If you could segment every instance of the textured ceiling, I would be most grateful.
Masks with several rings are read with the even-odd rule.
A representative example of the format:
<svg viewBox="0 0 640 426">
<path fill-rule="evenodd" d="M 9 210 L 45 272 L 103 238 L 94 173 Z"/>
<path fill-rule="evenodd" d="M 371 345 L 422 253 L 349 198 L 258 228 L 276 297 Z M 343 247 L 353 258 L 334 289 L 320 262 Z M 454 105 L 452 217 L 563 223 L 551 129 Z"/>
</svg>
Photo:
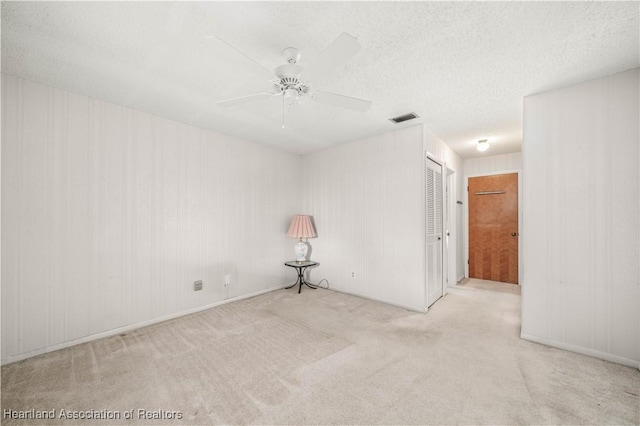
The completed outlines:
<svg viewBox="0 0 640 426">
<path fill-rule="evenodd" d="M 522 134 L 522 97 L 639 66 L 639 2 L 2 2 L 2 71 L 8 73 L 296 153 L 302 154 L 423 122 L 464 158 L 520 151 Z M 215 105 L 215 101 L 266 90 L 261 69 L 216 38 L 221 38 L 270 70 L 283 63 L 281 49 L 292 45 L 302 51 L 301 66 L 307 64 L 344 31 L 358 38 L 362 48 L 357 55 L 313 84 L 318 89 L 371 100 L 374 106 L 364 114 L 313 102 L 288 108 L 288 127 L 281 129 L 282 104 L 277 97 L 229 109 Z M 399 125 L 391 123 L 388 119 L 414 110 L 421 118 Z M 485 138 L 493 142 L 490 150 L 480 155 L 473 147 L 476 140 Z"/>
</svg>

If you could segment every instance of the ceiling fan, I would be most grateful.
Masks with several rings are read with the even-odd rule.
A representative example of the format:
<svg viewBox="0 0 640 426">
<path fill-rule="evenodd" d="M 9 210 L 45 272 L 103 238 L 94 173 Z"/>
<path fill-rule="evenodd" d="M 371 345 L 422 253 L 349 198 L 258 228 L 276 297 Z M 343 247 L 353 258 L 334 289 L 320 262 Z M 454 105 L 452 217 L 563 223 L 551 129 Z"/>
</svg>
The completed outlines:
<svg viewBox="0 0 640 426">
<path fill-rule="evenodd" d="M 284 127 L 284 107 L 296 104 L 304 104 L 308 100 L 361 112 L 367 111 L 372 103 L 366 100 L 338 94 L 315 90 L 311 83 L 325 74 L 330 70 L 343 64 L 360 50 L 361 46 L 356 38 L 346 33 L 342 33 L 339 37 L 330 44 L 310 65 L 305 68 L 297 64 L 301 57 L 300 51 L 293 47 L 287 47 L 282 52 L 286 63 L 277 67 L 274 71 L 270 71 L 225 41 L 220 39 L 224 43 L 259 66 L 264 71 L 271 89 L 265 92 L 252 94 L 220 101 L 216 104 L 225 107 L 231 107 L 271 97 L 281 96 L 283 108 L 283 129 Z"/>
</svg>

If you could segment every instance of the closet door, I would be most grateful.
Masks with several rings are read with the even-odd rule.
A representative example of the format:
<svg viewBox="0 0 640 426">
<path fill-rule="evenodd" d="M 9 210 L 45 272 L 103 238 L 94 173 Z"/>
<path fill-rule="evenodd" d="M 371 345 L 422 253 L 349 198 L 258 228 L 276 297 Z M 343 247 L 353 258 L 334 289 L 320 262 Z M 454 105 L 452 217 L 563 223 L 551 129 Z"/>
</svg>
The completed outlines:
<svg viewBox="0 0 640 426">
<path fill-rule="evenodd" d="M 436 301 L 443 295 L 443 189 L 442 166 L 429 158 L 427 158 L 425 170 L 426 172 L 426 274 L 427 296 L 427 307 L 432 305 Z"/>
</svg>

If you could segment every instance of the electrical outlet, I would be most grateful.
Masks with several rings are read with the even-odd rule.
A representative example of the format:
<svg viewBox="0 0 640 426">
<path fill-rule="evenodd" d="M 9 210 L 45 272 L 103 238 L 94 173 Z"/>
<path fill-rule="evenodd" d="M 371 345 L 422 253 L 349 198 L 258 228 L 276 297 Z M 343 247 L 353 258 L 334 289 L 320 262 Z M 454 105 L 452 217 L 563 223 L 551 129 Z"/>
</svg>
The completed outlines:
<svg viewBox="0 0 640 426">
<path fill-rule="evenodd" d="M 354 278 L 355 276 L 355 272 L 351 272 L 351 277 Z"/>
<path fill-rule="evenodd" d="M 194 291 L 198 291 L 202 290 L 203 286 L 203 281 L 201 280 L 199 280 L 194 282 Z"/>
<path fill-rule="evenodd" d="M 231 276 L 228 274 L 227 273 L 224 277 L 224 280 L 225 286 L 229 285 L 231 282 Z"/>
</svg>

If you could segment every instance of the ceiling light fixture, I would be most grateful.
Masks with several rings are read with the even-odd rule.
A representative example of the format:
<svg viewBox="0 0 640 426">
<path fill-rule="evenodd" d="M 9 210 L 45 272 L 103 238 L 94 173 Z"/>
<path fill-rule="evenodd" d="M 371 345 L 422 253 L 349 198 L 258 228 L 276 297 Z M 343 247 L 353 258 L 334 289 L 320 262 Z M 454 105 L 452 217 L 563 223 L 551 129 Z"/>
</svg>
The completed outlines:
<svg viewBox="0 0 640 426">
<path fill-rule="evenodd" d="M 483 152 L 489 149 L 490 145 L 487 139 L 482 139 L 484 140 L 479 140 L 476 147 L 478 151 Z"/>
</svg>

